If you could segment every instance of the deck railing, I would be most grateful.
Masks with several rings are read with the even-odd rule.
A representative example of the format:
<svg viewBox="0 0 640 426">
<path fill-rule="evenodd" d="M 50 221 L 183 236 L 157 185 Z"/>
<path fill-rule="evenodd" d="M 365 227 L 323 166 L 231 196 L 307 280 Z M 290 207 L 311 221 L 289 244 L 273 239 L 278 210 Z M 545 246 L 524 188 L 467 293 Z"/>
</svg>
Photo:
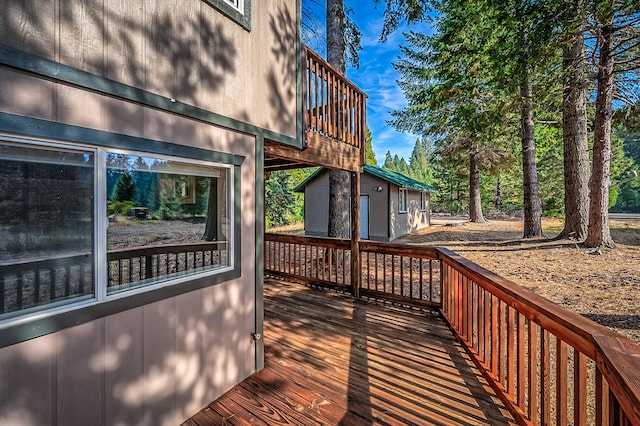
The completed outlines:
<svg viewBox="0 0 640 426">
<path fill-rule="evenodd" d="M 567 425 L 640 425 L 640 345 L 578 314 L 567 310 L 480 267 L 448 250 L 363 241 L 359 244 L 361 264 L 360 288 L 355 291 L 348 281 L 351 255 L 348 241 L 321 238 L 286 236 L 267 234 L 265 240 L 265 273 L 312 284 L 336 288 L 366 297 L 414 306 L 437 307 L 474 361 L 519 424 L 528 425 L 546 424 Z M 331 250 L 339 250 L 342 266 L 333 267 Z"/>
<path fill-rule="evenodd" d="M 305 46 L 304 50 L 306 66 L 305 78 L 305 115 L 306 131 L 339 140 L 358 148 L 364 147 L 366 135 L 366 94 L 358 88 L 312 50 Z"/>
<path fill-rule="evenodd" d="M 200 268 L 220 266 L 226 265 L 228 242 L 189 243 L 170 245 L 147 246 L 143 247 L 112 250 L 107 253 L 107 287 L 119 286 L 147 279 L 156 278 L 179 272 L 193 271 Z"/>
</svg>

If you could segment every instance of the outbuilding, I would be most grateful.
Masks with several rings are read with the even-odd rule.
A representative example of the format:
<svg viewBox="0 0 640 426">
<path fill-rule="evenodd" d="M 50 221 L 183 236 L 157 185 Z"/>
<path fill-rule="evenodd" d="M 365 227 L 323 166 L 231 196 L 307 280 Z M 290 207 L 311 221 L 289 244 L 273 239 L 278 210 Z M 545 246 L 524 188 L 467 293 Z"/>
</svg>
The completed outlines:
<svg viewBox="0 0 640 426">
<path fill-rule="evenodd" d="M 379 241 L 390 241 L 408 233 L 430 226 L 430 194 L 438 191 L 430 186 L 394 171 L 366 164 L 363 168 L 361 177 L 360 214 L 361 238 Z M 329 170 L 321 167 L 293 190 L 305 194 L 305 205 L 304 226 L 306 235 L 315 236 L 326 236 L 328 227 L 329 203 Z"/>
</svg>

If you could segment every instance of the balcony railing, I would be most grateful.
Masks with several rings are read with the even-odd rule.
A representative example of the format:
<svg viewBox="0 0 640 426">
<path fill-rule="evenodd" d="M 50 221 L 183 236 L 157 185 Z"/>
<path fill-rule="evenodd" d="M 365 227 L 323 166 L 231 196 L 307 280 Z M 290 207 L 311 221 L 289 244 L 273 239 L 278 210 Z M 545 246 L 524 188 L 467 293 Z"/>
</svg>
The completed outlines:
<svg viewBox="0 0 640 426">
<path fill-rule="evenodd" d="M 313 51 L 305 46 L 305 56 L 306 68 L 305 77 L 305 115 L 306 131 L 338 140 L 357 148 L 364 147 L 366 135 L 366 94 L 358 88 Z"/>
<path fill-rule="evenodd" d="M 341 290 L 394 303 L 437 308 L 508 409 L 520 424 L 640 425 L 640 345 L 578 314 L 571 312 L 480 267 L 448 250 L 366 242 L 359 243 L 361 265 L 352 265 L 351 247 L 343 240 L 285 236 L 267 234 L 265 245 L 265 273 Z M 354 289 L 346 277 L 359 270 L 360 288 Z"/>
</svg>

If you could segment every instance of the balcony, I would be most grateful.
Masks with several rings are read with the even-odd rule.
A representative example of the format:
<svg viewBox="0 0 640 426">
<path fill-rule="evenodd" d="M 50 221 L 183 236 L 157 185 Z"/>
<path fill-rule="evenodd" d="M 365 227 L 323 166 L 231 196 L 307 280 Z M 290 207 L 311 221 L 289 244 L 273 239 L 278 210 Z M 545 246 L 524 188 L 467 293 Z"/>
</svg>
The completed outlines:
<svg viewBox="0 0 640 426">
<path fill-rule="evenodd" d="M 303 52 L 304 73 L 303 78 L 303 144 L 302 149 L 277 143 L 266 139 L 264 148 L 265 156 L 264 168 L 267 172 L 280 169 L 314 166 L 321 166 L 352 171 L 357 171 L 364 163 L 364 150 L 366 134 L 366 94 L 358 88 L 308 47 L 304 47 Z"/>
<path fill-rule="evenodd" d="M 188 420 L 187 424 L 334 424 L 517 424 L 640 425 L 640 346 L 612 331 L 529 292 L 447 250 L 360 241 L 358 253 L 353 253 L 350 241 L 267 234 L 265 248 L 265 324 L 265 349 L 266 367 Z M 348 294 L 361 294 L 357 299 Z"/>
</svg>

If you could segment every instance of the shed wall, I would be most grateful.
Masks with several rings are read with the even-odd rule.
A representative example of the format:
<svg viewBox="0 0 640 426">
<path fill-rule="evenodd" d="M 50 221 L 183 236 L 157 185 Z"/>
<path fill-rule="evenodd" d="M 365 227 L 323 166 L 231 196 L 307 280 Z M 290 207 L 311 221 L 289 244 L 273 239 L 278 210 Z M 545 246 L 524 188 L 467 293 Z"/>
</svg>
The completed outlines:
<svg viewBox="0 0 640 426">
<path fill-rule="evenodd" d="M 408 233 L 417 231 L 430 225 L 430 197 L 427 192 L 427 207 L 425 211 L 420 211 L 420 192 L 412 191 L 408 191 L 408 205 L 407 212 L 399 213 L 399 189 L 396 185 L 391 185 L 392 188 L 390 192 L 391 198 L 390 207 L 391 223 L 390 227 L 391 231 L 391 236 L 390 241 Z"/>
<path fill-rule="evenodd" d="M 420 192 L 414 191 L 409 191 L 409 207 L 407 213 L 398 213 L 398 187 L 382 179 L 364 172 L 361 176 L 361 195 L 369 197 L 369 239 L 379 241 L 390 241 L 409 232 L 416 231 L 430 225 L 430 208 L 429 195 L 427 192 L 427 211 L 420 211 Z M 312 236 L 326 236 L 328 224 L 329 188 L 329 178 L 327 170 L 323 170 L 320 174 L 305 185 L 305 234 Z M 375 191 L 375 187 L 380 187 L 382 191 Z"/>
</svg>

